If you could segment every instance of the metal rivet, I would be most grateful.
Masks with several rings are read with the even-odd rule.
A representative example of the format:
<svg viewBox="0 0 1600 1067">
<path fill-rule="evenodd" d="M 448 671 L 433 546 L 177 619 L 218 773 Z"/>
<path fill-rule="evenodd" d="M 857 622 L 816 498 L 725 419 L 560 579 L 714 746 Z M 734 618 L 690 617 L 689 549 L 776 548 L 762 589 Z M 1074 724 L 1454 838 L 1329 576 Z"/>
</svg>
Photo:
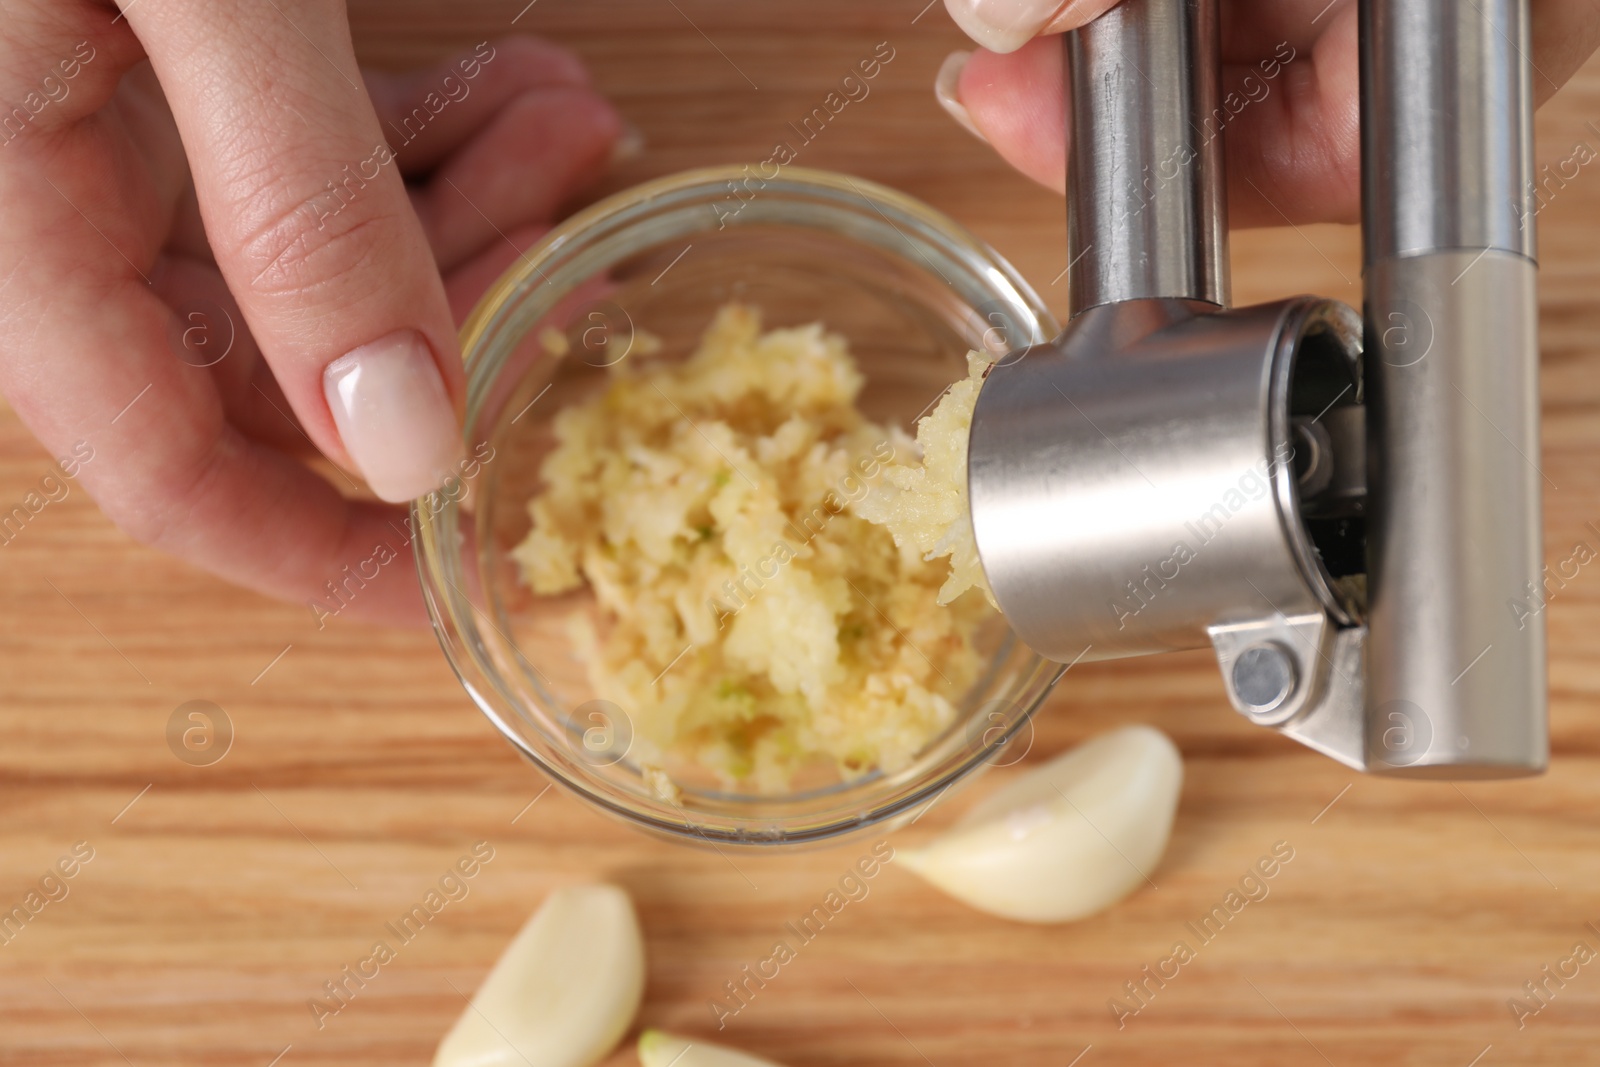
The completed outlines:
<svg viewBox="0 0 1600 1067">
<path fill-rule="evenodd" d="M 1247 648 L 1234 660 L 1231 673 L 1235 694 L 1247 711 L 1257 714 L 1268 713 L 1280 706 L 1293 692 L 1296 680 L 1294 662 L 1285 649 L 1275 643 L 1262 643 Z"/>
</svg>

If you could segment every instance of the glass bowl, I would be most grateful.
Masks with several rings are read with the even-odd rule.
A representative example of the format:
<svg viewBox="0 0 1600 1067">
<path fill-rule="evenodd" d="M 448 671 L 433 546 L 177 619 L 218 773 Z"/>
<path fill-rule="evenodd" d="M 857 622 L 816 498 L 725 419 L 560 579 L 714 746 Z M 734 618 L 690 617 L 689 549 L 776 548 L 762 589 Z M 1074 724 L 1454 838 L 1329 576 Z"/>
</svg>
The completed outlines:
<svg viewBox="0 0 1600 1067">
<path fill-rule="evenodd" d="M 431 618 L 446 655 L 469 695 L 507 739 L 557 781 L 597 806 L 644 830 L 685 842 L 761 846 L 823 842 L 914 815 L 955 782 L 993 759 L 1042 700 L 1062 669 L 1022 646 L 996 614 L 974 639 L 984 666 L 967 692 L 950 694 L 956 721 L 899 770 L 800 778 L 779 793 L 736 788 L 678 765 L 664 789 L 658 771 L 638 757 L 629 713 L 595 696 L 565 620 L 584 607 L 582 594 L 537 598 L 523 585 L 510 554 L 532 525 L 525 505 L 539 488 L 539 461 L 554 446 L 554 413 L 605 384 L 608 366 L 622 359 L 679 360 L 692 352 L 716 309 L 732 300 L 760 308 L 765 329 L 818 322 L 846 338 L 866 381 L 857 402 L 869 419 L 908 430 L 965 371 L 970 349 L 1003 350 L 1054 336 L 1058 327 L 1042 301 L 994 251 L 943 215 L 893 190 L 845 175 L 788 167 L 769 179 L 746 168 L 710 168 L 677 174 L 624 191 L 576 215 L 548 234 L 489 290 L 463 328 L 462 341 L 468 380 L 464 433 L 470 458 L 460 479 L 412 505 L 419 573 Z"/>
</svg>

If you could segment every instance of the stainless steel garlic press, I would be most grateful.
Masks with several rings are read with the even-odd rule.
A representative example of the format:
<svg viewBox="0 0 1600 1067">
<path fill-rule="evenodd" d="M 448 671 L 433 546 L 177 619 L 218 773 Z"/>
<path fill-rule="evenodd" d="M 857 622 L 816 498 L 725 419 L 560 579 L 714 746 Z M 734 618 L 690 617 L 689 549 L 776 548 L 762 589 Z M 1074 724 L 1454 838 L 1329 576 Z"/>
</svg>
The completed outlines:
<svg viewBox="0 0 1600 1067">
<path fill-rule="evenodd" d="M 977 401 L 970 438 L 969 491 L 976 545 L 1000 607 L 1022 641 L 1062 664 L 1210 646 L 1237 711 L 1360 770 L 1421 777 L 1484 778 L 1540 773 L 1548 756 L 1543 617 L 1514 609 L 1542 579 L 1529 0 L 1362 0 L 1360 9 L 1364 314 L 1336 301 L 1306 296 L 1251 308 L 1230 309 L 1223 143 L 1229 114 L 1220 85 L 1218 0 L 1128 0 L 1065 38 L 1070 104 L 1068 188 L 1070 323 L 1056 340 L 1012 353 L 992 367 Z"/>
</svg>

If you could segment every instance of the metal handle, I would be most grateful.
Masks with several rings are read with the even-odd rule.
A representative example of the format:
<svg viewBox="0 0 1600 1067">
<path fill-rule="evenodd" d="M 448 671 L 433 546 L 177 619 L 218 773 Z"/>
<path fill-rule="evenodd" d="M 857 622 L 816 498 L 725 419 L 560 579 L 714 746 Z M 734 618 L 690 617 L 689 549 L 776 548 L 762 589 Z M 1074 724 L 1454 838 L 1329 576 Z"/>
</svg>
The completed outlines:
<svg viewBox="0 0 1600 1067">
<path fill-rule="evenodd" d="M 1369 479 L 1367 695 L 1368 758 L 1375 769 L 1450 778 L 1539 772 L 1547 758 L 1540 496 L 1536 266 L 1534 262 L 1531 49 L 1527 0 L 1363 0 L 1361 7 L 1363 171 Z"/>
<path fill-rule="evenodd" d="M 1527 0 L 1362 0 L 1361 27 L 1364 249 L 1366 263 L 1439 251 L 1497 249 L 1535 259 L 1532 100 L 1528 56 L 1531 46 Z"/>
<path fill-rule="evenodd" d="M 1229 299 L 1225 176 L 1221 133 L 1226 114 L 1220 103 L 1218 0 L 1127 0 L 1089 24 L 1064 36 L 1070 105 L 1068 192 L 1069 299 L 1072 316 L 1097 305 L 1144 298 L 1186 299 L 1226 306 Z"/>
</svg>

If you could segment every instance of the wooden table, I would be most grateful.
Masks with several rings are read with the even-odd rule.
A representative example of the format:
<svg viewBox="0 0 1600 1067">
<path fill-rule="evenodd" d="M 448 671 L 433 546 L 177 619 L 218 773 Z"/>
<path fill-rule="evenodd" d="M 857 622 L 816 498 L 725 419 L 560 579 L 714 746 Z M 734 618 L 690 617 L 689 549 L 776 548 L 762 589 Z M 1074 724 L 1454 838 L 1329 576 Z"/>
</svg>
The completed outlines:
<svg viewBox="0 0 1600 1067">
<path fill-rule="evenodd" d="M 382 1064 L 424 1063 L 502 946 L 551 887 L 584 879 L 613 879 L 634 893 L 649 943 L 648 991 L 640 1022 L 712 1037 L 710 1000 L 820 898 L 867 844 L 774 859 L 727 857 L 655 844 L 583 808 L 522 762 L 465 699 L 428 632 L 388 632 L 338 620 L 319 633 L 308 610 L 240 592 L 129 542 L 75 490 L 0 551 L 0 910 L 9 910 L 76 841 L 94 850 L 67 886 L 0 954 L 0 1062 L 23 1064 Z M 1582 942 L 1600 951 L 1600 725 L 1600 567 L 1585 567 L 1550 603 L 1553 768 L 1537 781 L 1455 786 L 1364 779 L 1234 715 L 1205 654 L 1076 668 L 1038 720 L 1035 758 L 1129 720 L 1158 724 L 1183 748 L 1188 772 L 1172 846 L 1151 887 L 1089 923 L 1042 929 L 989 919 L 939 895 L 893 864 L 730 1023 L 721 1038 L 789 1064 L 1339 1064 L 1600 1063 L 1600 961 L 1585 966 L 1519 1031 L 1506 1002 Z M 806 149 L 804 164 L 845 170 L 903 188 L 968 223 L 1062 305 L 1062 202 L 1013 175 L 935 108 L 929 89 L 942 56 L 962 43 L 940 8 L 923 0 L 744 5 L 730 0 L 613 0 L 605 5 L 541 0 L 517 24 L 575 46 L 649 143 L 607 188 L 694 165 L 755 160 L 880 40 L 897 50 L 872 91 Z M 1541 219 L 1547 551 L 1553 561 L 1600 539 L 1600 287 L 1600 181 L 1586 172 L 1551 200 Z M 1240 302 L 1310 290 L 1358 301 L 1358 235 L 1346 228 L 1239 234 L 1232 247 Z M 505 31 L 526 0 L 464 4 L 362 0 L 354 17 L 366 59 L 385 64 L 419 61 Z M 470 888 L 319 1030 L 307 1004 L 480 839 L 496 853 Z M 1253 903 L 1119 1031 L 1106 1006 L 1280 840 L 1295 850 L 1263 901 Z M 1600 65 L 1592 64 L 1539 117 L 1539 159 L 1566 159 L 1576 140 L 1600 145 Z M 224 707 L 237 734 L 225 759 L 203 768 L 176 760 L 165 737 L 174 708 L 196 698 Z M 48 459 L 8 412 L 0 416 L 0 501 L 19 500 L 46 472 Z M 915 829 L 950 820 L 963 804 L 953 798 Z"/>
</svg>

